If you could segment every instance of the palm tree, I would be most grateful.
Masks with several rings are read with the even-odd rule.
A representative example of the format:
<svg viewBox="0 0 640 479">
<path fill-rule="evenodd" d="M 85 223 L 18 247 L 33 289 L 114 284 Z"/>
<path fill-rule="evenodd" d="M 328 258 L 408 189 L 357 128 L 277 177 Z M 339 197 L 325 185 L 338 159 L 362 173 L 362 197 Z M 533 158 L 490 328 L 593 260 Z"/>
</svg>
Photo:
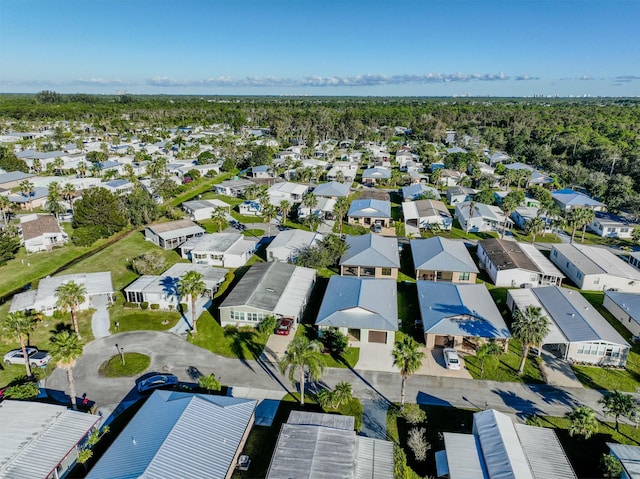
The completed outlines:
<svg viewBox="0 0 640 479">
<path fill-rule="evenodd" d="M 211 374 L 207 376 L 203 375 L 199 377 L 198 382 L 200 387 L 206 389 L 210 394 L 212 390 L 213 391 L 221 391 L 221 385 L 220 381 L 216 378 L 214 374 Z"/>
<path fill-rule="evenodd" d="M 218 232 L 221 232 L 222 230 L 223 225 L 225 224 L 227 220 L 226 213 L 226 209 L 223 207 L 216 207 L 212 212 L 211 217 L 218 226 Z"/>
<path fill-rule="evenodd" d="M 595 220 L 595 211 L 590 208 L 583 208 L 580 218 L 582 226 L 582 230 L 581 243 L 584 243 L 584 238 L 587 226 Z"/>
<path fill-rule="evenodd" d="M 405 402 L 406 388 L 406 382 L 409 376 L 418 371 L 426 354 L 420 348 L 420 344 L 409 336 L 402 336 L 402 338 L 395 341 L 394 349 L 392 350 L 393 362 L 394 366 L 398 367 L 402 378 L 401 391 L 401 406 L 403 407 Z"/>
<path fill-rule="evenodd" d="M 76 192 L 76 190 L 72 183 L 66 183 L 63 188 L 62 191 L 62 197 L 68 202 L 70 210 L 73 212 L 73 200 L 75 196 Z"/>
<path fill-rule="evenodd" d="M 249 185 L 244 191 L 244 198 L 248 200 L 252 200 L 257 198 L 259 189 L 259 185 Z"/>
<path fill-rule="evenodd" d="M 597 432 L 599 425 L 595 411 L 587 406 L 581 405 L 574 408 L 569 412 L 565 414 L 571 422 L 569 429 L 569 435 L 572 436 L 576 435 L 581 436 L 585 439 L 588 439 Z"/>
<path fill-rule="evenodd" d="M 503 240 L 505 235 L 507 227 L 507 223 L 510 215 L 521 203 L 524 198 L 524 193 L 520 191 L 513 192 L 513 191 L 507 194 L 503 199 L 500 205 L 500 207 L 504 213 L 505 219 L 502 230 L 501 237 Z"/>
<path fill-rule="evenodd" d="M 36 158 L 36 159 L 33 160 L 32 164 L 32 168 L 33 172 L 37 175 L 38 174 L 42 171 L 42 165 L 40 160 Z"/>
<path fill-rule="evenodd" d="M 333 408 L 338 408 L 349 401 L 353 398 L 353 392 L 351 384 L 345 381 L 341 381 L 335 386 L 332 397 Z"/>
<path fill-rule="evenodd" d="M 78 338 L 81 338 L 77 318 L 77 312 L 79 305 L 85 302 L 86 288 L 82 285 L 78 284 L 73 281 L 68 281 L 57 288 L 55 295 L 57 299 L 56 304 L 57 307 L 64 311 L 70 311 L 72 321 L 75 333 L 77 334 Z"/>
<path fill-rule="evenodd" d="M 572 232 L 571 237 L 570 243 L 574 243 L 575 233 L 579 226 L 581 226 L 582 218 L 583 217 L 582 208 L 572 208 L 565 212 L 564 218 L 566 222 L 567 226 L 571 227 Z"/>
<path fill-rule="evenodd" d="M 8 214 L 10 210 L 12 205 L 8 198 L 9 197 L 3 196 L 5 195 L 0 195 L 0 212 L 2 213 L 3 223 L 4 221 L 5 230 L 7 229 L 8 223 Z"/>
<path fill-rule="evenodd" d="M 0 323 L 0 329 L 6 336 L 15 335 L 19 342 L 25 361 L 26 374 L 29 378 L 31 375 L 31 371 L 29 361 L 25 359 L 28 358 L 26 351 L 26 338 L 30 333 L 33 330 L 34 324 L 33 318 L 23 311 L 17 311 L 6 314 Z"/>
<path fill-rule="evenodd" d="M 270 237 L 271 221 L 273 218 L 277 216 L 277 208 L 273 205 L 268 202 L 261 207 L 263 217 L 267 224 L 268 231 L 267 232 L 267 236 Z"/>
<path fill-rule="evenodd" d="M 30 199 L 34 192 L 34 187 L 33 183 L 28 180 L 24 180 L 19 183 L 19 188 L 23 196 L 25 196 L 28 200 L 29 205 L 31 211 L 33 208 L 31 199 Z"/>
<path fill-rule="evenodd" d="M 181 297 L 185 297 L 189 296 L 191 300 L 192 330 L 194 334 L 197 332 L 196 323 L 197 318 L 196 311 L 196 299 L 206 291 L 206 285 L 203 280 L 203 276 L 201 273 L 194 271 L 189 271 L 179 280 L 178 291 Z"/>
<path fill-rule="evenodd" d="M 512 325 L 512 335 L 522 341 L 522 358 L 518 373 L 521 375 L 524 370 L 525 364 L 531 345 L 540 344 L 549 332 L 549 321 L 547 317 L 542 315 L 542 311 L 540 307 L 529 305 L 523 311 L 517 310 L 513 313 L 514 321 Z"/>
<path fill-rule="evenodd" d="M 49 183 L 47 200 L 46 204 L 46 208 L 57 218 L 59 214 L 64 213 L 64 206 L 60 203 L 62 195 L 60 185 L 56 182 Z"/>
<path fill-rule="evenodd" d="M 318 204 L 318 197 L 312 193 L 310 192 L 304 195 L 302 199 L 304 205 L 309 208 L 309 215 L 313 215 L 314 214 L 313 210 Z"/>
<path fill-rule="evenodd" d="M 297 336 L 290 343 L 283 358 L 278 362 L 280 370 L 283 374 L 288 371 L 289 380 L 295 385 L 295 377 L 297 372 L 300 386 L 301 404 L 304 405 L 305 391 L 305 378 L 307 375 L 310 381 L 318 381 L 324 372 L 324 364 L 321 356 L 322 344 L 316 340 L 311 341 L 305 336 Z"/>
<path fill-rule="evenodd" d="M 280 203 L 278 208 L 280 212 L 282 215 L 282 221 L 283 225 L 286 225 L 287 216 L 291 209 L 291 203 L 287 200 L 283 199 Z"/>
<path fill-rule="evenodd" d="M 476 351 L 476 356 L 481 362 L 481 380 L 483 376 L 485 360 L 488 356 L 498 354 L 502 351 L 496 342 L 490 341 L 492 342 L 486 342 L 481 345 Z"/>
<path fill-rule="evenodd" d="M 339 231 L 340 235 L 342 234 L 343 220 L 344 216 L 345 216 L 349 209 L 350 203 L 347 197 L 339 197 L 336 201 L 333 210 L 334 215 L 335 219 L 339 224 Z"/>
<path fill-rule="evenodd" d="M 77 334 L 64 330 L 51 337 L 51 356 L 56 362 L 57 366 L 66 369 L 69 386 L 72 408 L 77 411 L 75 384 L 73 374 L 73 368 L 78 358 L 82 355 L 83 349 L 83 345 Z"/>
<path fill-rule="evenodd" d="M 541 216 L 537 216 L 525 222 L 525 232 L 531 236 L 531 244 L 535 243 L 536 236 L 540 234 L 544 231 L 546 227 L 546 222 Z"/>
<path fill-rule="evenodd" d="M 439 187 L 440 181 L 442 177 L 442 169 L 440 168 L 436 168 L 438 169 L 433 170 L 431 176 L 431 182 L 437 190 Z"/>
<path fill-rule="evenodd" d="M 598 402 L 603 405 L 603 411 L 606 416 L 613 415 L 615 418 L 616 431 L 619 431 L 619 420 L 620 416 L 630 417 L 639 408 L 633 396 L 616 390 L 605 393 L 604 397 L 599 400 Z"/>
<path fill-rule="evenodd" d="M 88 169 L 87 163 L 83 161 L 82 161 L 78 163 L 77 168 L 76 170 L 78 175 L 81 177 L 85 177 Z"/>
</svg>

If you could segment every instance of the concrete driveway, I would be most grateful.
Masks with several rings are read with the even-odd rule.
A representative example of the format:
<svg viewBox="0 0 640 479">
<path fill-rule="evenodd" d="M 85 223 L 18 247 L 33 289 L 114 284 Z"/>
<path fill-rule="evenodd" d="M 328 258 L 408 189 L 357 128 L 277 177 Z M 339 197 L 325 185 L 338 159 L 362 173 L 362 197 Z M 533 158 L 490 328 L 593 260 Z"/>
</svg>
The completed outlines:
<svg viewBox="0 0 640 479">
<path fill-rule="evenodd" d="M 295 336 L 297 327 L 295 324 L 288 335 L 271 334 L 268 339 L 260 359 L 264 361 L 273 362 L 277 362 L 284 356 L 289 345 Z"/>
<path fill-rule="evenodd" d="M 96 309 L 92 316 L 92 331 L 95 338 L 105 337 L 110 335 L 110 318 L 108 308 L 108 298 L 104 295 L 97 295 L 91 298 L 91 306 Z"/>
<path fill-rule="evenodd" d="M 391 354 L 394 345 L 371 343 L 359 343 L 360 345 L 359 359 L 354 369 L 366 371 L 397 372 L 399 371 L 393 364 L 393 358 Z"/>
<path fill-rule="evenodd" d="M 444 358 L 442 352 L 442 348 L 437 348 L 431 349 L 423 348 L 425 355 L 425 359 L 420 369 L 417 374 L 421 374 L 431 376 L 472 379 L 472 377 L 464 365 L 464 359 L 463 355 L 459 353 L 461 365 L 461 369 L 457 370 L 447 369 L 445 365 Z"/>
</svg>

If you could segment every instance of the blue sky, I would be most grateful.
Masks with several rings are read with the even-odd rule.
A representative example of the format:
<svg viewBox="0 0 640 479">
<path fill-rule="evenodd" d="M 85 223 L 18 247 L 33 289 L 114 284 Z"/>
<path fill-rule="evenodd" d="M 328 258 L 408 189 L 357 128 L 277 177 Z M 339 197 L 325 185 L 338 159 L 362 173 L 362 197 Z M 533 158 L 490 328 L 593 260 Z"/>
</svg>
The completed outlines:
<svg viewBox="0 0 640 479">
<path fill-rule="evenodd" d="M 0 0 L 0 92 L 36 92 L 47 88 L 60 92 L 113 93 L 120 91 L 151 94 L 364 95 L 433 96 L 467 95 L 516 96 L 546 95 L 637 96 L 640 91 L 640 0 L 502 0 L 290 0 L 81 0 Z"/>
</svg>

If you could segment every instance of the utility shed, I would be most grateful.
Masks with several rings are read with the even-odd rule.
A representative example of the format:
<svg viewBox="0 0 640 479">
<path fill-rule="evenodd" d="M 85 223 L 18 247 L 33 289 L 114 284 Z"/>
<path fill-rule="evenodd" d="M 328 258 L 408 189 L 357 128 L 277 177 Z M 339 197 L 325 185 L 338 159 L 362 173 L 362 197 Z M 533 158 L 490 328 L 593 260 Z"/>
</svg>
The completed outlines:
<svg viewBox="0 0 640 479">
<path fill-rule="evenodd" d="M 0 420 L 2 435 L 0 443 L 0 479 L 44 479 L 54 478 L 64 474 L 74 464 L 77 457 L 76 445 L 82 441 L 100 420 L 100 416 L 69 410 L 64 406 L 24 401 L 5 400 L 0 405 Z"/>
<path fill-rule="evenodd" d="M 292 411 L 287 422 L 282 426 L 267 475 L 267 479 L 388 479 L 393 477 L 393 444 L 387 441 L 359 437 L 355 434 L 353 417 L 296 411 Z"/>
<path fill-rule="evenodd" d="M 624 471 L 620 477 L 622 479 L 640 479 L 640 447 L 636 446 L 625 445 L 614 443 L 607 443 L 611 454 L 619 460 Z"/>
</svg>

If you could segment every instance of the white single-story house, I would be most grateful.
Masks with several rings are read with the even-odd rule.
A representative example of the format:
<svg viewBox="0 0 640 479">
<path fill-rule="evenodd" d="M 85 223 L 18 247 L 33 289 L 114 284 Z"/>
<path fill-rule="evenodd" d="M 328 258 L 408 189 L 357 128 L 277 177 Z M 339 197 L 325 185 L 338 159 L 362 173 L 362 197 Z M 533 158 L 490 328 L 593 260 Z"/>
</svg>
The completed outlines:
<svg viewBox="0 0 640 479">
<path fill-rule="evenodd" d="M 451 215 L 448 209 L 442 201 L 434 200 L 418 200 L 401 203 L 406 233 L 410 233 L 419 234 L 420 230 L 427 229 L 431 229 L 434 224 L 438 226 L 442 230 L 450 230 L 453 222 Z"/>
<path fill-rule="evenodd" d="M 336 202 L 336 200 L 332 198 L 328 197 L 317 197 L 317 204 L 313 208 L 313 209 L 307 206 L 304 201 L 299 204 L 298 211 L 298 219 L 302 219 L 312 214 L 321 218 L 333 219 L 333 213 Z"/>
<path fill-rule="evenodd" d="M 12 171 L 10 172 L 6 172 L 0 173 L 0 189 L 6 189 L 8 190 L 19 186 L 20 183 L 25 180 L 30 180 L 36 176 L 29 173 L 25 173 L 21 171 Z"/>
<path fill-rule="evenodd" d="M 63 405 L 49 404 L 41 402 L 10 400 L 6 399 L 0 405 L 0 424 L 2 424 L 2 440 L 0 444 L 0 479 L 56 479 L 65 477 L 76 463 L 79 449 L 93 429 L 99 426 L 102 416 L 71 410 Z"/>
<path fill-rule="evenodd" d="M 484 284 L 462 284 L 417 280 L 417 286 L 419 307 L 424 330 L 426 347 L 430 349 L 437 347 L 452 347 L 465 350 L 475 350 L 478 345 L 478 340 L 493 340 L 501 344 L 505 350 L 511 335 L 501 314 Z"/>
<path fill-rule="evenodd" d="M 640 292 L 640 271 L 605 248 L 600 247 L 566 243 L 567 244 L 554 244 L 550 256 L 551 261 L 572 281 L 582 290 L 596 290 L 600 291 L 615 290 L 627 292 Z"/>
<path fill-rule="evenodd" d="M 353 182 L 357 174 L 359 166 L 358 163 L 349 161 L 334 161 L 331 168 L 327 173 L 327 179 L 330 181 L 337 180 L 341 176 L 337 173 L 340 172 L 345 182 Z"/>
<path fill-rule="evenodd" d="M 604 294 L 603 306 L 616 318 L 635 336 L 640 337 L 640 293 L 631 293 L 612 291 L 605 291 Z"/>
<path fill-rule="evenodd" d="M 570 209 L 578 207 L 584 207 L 593 209 L 595 211 L 603 211 L 606 209 L 606 205 L 582 193 L 577 192 L 570 188 L 566 188 L 559 190 L 552 193 L 552 197 L 554 201 L 563 212 L 565 212 Z"/>
<path fill-rule="evenodd" d="M 322 330 L 336 328 L 349 337 L 349 341 L 352 346 L 362 343 L 380 343 L 390 345 L 394 344 L 395 334 L 398 328 L 397 282 L 393 279 L 362 278 L 350 276 L 331 276 L 321 304 L 315 324 L 319 329 L 319 334 L 322 335 Z"/>
<path fill-rule="evenodd" d="M 372 186 L 382 181 L 387 180 L 391 178 L 391 170 L 387 168 L 383 167 L 374 167 L 365 169 L 362 174 L 362 183 L 369 186 Z"/>
<path fill-rule="evenodd" d="M 252 215 L 256 216 L 260 215 L 262 210 L 262 206 L 259 200 L 254 199 L 252 200 L 246 200 L 238 205 L 238 210 L 241 215 L 245 215 L 247 216 Z"/>
<path fill-rule="evenodd" d="M 56 304 L 57 300 L 56 293 L 57 289 L 64 284 L 72 281 L 84 287 L 86 291 L 85 294 L 85 301 L 78 306 L 78 310 L 83 310 L 90 309 L 93 297 L 98 296 L 106 296 L 110 304 L 115 291 L 112 284 L 111 276 L 111 272 L 97 272 L 95 273 L 80 273 L 49 277 L 42 278 L 39 282 L 38 287 L 13 296 L 10 311 L 36 311 L 41 312 L 48 316 L 52 315 L 57 308 Z"/>
<path fill-rule="evenodd" d="M 224 268 L 214 268 L 206 264 L 176 263 L 160 275 L 143 275 L 127 286 L 123 291 L 126 302 L 134 303 L 148 303 L 149 305 L 158 304 L 160 309 L 177 309 L 180 302 L 187 303 L 190 309 L 191 303 L 179 295 L 178 291 L 179 281 L 187 272 L 194 271 L 202 274 L 206 289 L 202 297 L 211 299 L 219 287 L 224 281 L 229 270 Z"/>
<path fill-rule="evenodd" d="M 104 182 L 98 186 L 105 188 L 113 194 L 117 196 L 126 195 L 132 192 L 135 185 L 130 181 L 126 179 L 117 179 L 112 181 Z"/>
<path fill-rule="evenodd" d="M 513 227 L 513 221 L 505 216 L 503 212 L 499 207 L 471 201 L 471 202 L 456 203 L 455 213 L 455 217 L 465 232 L 477 232 L 494 231 L 501 232 L 506 220 L 507 228 L 508 229 Z M 474 206 L 471 212 L 471 206 Z"/>
<path fill-rule="evenodd" d="M 323 234 L 298 229 L 281 230 L 266 248 L 267 261 L 271 261 L 294 262 L 298 256 L 299 252 L 309 247 L 318 245 L 324 238 Z"/>
<path fill-rule="evenodd" d="M 529 165 L 519 162 L 515 162 L 513 163 L 505 164 L 506 169 L 513 170 L 523 170 L 531 172 L 530 176 L 525 184 L 521 185 L 526 188 L 530 185 L 547 185 L 553 183 L 553 178 L 538 171 L 533 167 Z"/>
<path fill-rule="evenodd" d="M 541 213 L 541 208 L 537 206 L 519 206 L 512 212 L 510 217 L 514 222 L 516 226 L 522 230 L 526 230 L 527 223 L 537 217 L 541 217 L 545 222 L 545 228 L 543 234 L 551 233 L 553 230 L 552 226 L 553 224 L 553 220 Z"/>
<path fill-rule="evenodd" d="M 451 186 L 447 189 L 446 194 L 446 198 L 449 204 L 454 205 L 458 203 L 470 202 L 478 191 L 478 190 L 472 188 L 461 186 L 455 186 Z"/>
<path fill-rule="evenodd" d="M 232 180 L 226 180 L 213 186 L 214 192 L 217 194 L 224 195 L 232 197 L 242 197 L 246 189 L 251 186 L 256 185 L 254 182 L 246 179 L 234 179 Z"/>
<path fill-rule="evenodd" d="M 385 227 L 389 227 L 391 220 L 391 205 L 390 201 L 374 199 L 358 199 L 352 201 L 347 215 L 349 224 L 359 224 L 365 226 L 371 226 L 378 223 Z"/>
<path fill-rule="evenodd" d="M 244 265 L 253 254 L 255 252 L 256 242 L 246 238 L 242 233 L 214 233 L 192 238 L 179 247 L 182 257 L 188 259 L 197 264 L 207 264 L 211 266 L 218 266 L 230 268 L 236 268 Z"/>
<path fill-rule="evenodd" d="M 63 246 L 68 240 L 68 235 L 61 228 L 56 218 L 52 215 L 33 214 L 20 217 L 20 236 L 27 252 L 31 253 L 42 251 L 48 251 L 55 247 Z"/>
<path fill-rule="evenodd" d="M 182 208 L 190 217 L 194 221 L 200 221 L 209 219 L 212 217 L 212 213 L 218 208 L 223 208 L 227 214 L 230 214 L 231 206 L 227 203 L 218 199 L 207 199 L 205 200 L 193 200 L 182 203 Z"/>
<path fill-rule="evenodd" d="M 578 479 L 559 440 L 554 429 L 514 423 L 510 417 L 493 409 L 473 413 L 473 425 L 472 434 L 454 433 L 447 432 L 443 433 L 445 449 L 435 453 L 437 477 L 451 479 L 490 479 L 494 478 L 527 479 Z"/>
<path fill-rule="evenodd" d="M 236 469 L 239 457 L 255 420 L 257 400 L 177 391 L 155 390 L 88 473 L 87 479 L 105 479 L 154 477 L 173 478 L 187 477 L 191 478 L 230 479 Z"/>
<path fill-rule="evenodd" d="M 332 182 L 323 183 L 316 186 L 312 193 L 318 197 L 324 197 L 328 198 L 335 199 L 342 197 L 346 197 L 350 194 L 351 183 L 348 182 L 342 183 L 335 181 L 330 181 Z"/>
<path fill-rule="evenodd" d="M 480 265 L 487 273 L 496 286 L 517 287 L 525 287 L 553 285 L 560 285 L 565 277 L 534 245 L 513 241 L 492 238 L 478 241 L 477 254 Z"/>
<path fill-rule="evenodd" d="M 397 279 L 400 263 L 398 244 L 396 237 L 386 237 L 370 233 L 369 234 L 354 236 L 346 236 L 347 249 L 340 259 L 339 263 L 340 267 L 340 274 L 344 276 L 349 276 L 383 278 L 388 278 Z"/>
<path fill-rule="evenodd" d="M 416 279 L 475 284 L 478 272 L 479 272 L 464 242 L 452 240 L 437 236 L 427 239 L 414 239 L 410 241 L 411 250 L 416 277 Z"/>
<path fill-rule="evenodd" d="M 20 192 L 8 195 L 9 201 L 22 209 L 32 209 L 44 207 L 46 203 L 48 195 L 48 187 L 35 186 L 30 194 L 26 195 Z"/>
<path fill-rule="evenodd" d="M 265 479 L 322 478 L 388 479 L 393 478 L 394 466 L 393 442 L 358 435 L 355 431 L 355 419 L 351 416 L 292 410 L 286 423 L 282 425 L 267 474 Z"/>
<path fill-rule="evenodd" d="M 623 238 L 627 239 L 631 237 L 633 230 L 640 225 L 622 216 L 600 211 L 596 211 L 594 221 L 590 223 L 587 227 L 589 230 L 602 237 L 613 238 Z"/>
<path fill-rule="evenodd" d="M 625 367 L 630 346 L 624 339 L 592 305 L 577 291 L 555 286 L 547 286 L 538 288 L 510 289 L 507 293 L 507 305 L 513 311 L 517 309 L 522 311 L 529 305 L 541 308 L 542 314 L 549 319 L 549 331 L 541 345 L 565 360 L 610 366 Z"/>
<path fill-rule="evenodd" d="M 286 200 L 292 203 L 297 203 L 301 202 L 304 195 L 311 190 L 310 189 L 309 185 L 290 182 L 278 182 L 269 187 L 267 191 L 270 203 L 278 206 L 282 200 Z"/>
<path fill-rule="evenodd" d="M 297 323 L 301 319 L 314 286 L 317 272 L 313 269 L 276 261 L 276 262 L 257 263 L 252 265 L 224 300 L 219 307 L 221 325 L 255 326 L 268 316 L 293 318 Z"/>
<path fill-rule="evenodd" d="M 150 241 L 166 250 L 174 249 L 181 245 L 191 238 L 202 236 L 206 231 L 191 220 L 178 220 L 176 221 L 168 222 L 151 225 L 147 225 L 144 232 L 146 240 Z"/>
<path fill-rule="evenodd" d="M 422 183 L 418 183 L 411 185 L 402 187 L 400 191 L 404 201 L 406 202 L 410 201 L 414 201 L 424 196 L 431 196 L 431 199 L 437 200 L 441 200 L 441 195 L 437 189 L 431 186 L 426 185 Z"/>
</svg>

